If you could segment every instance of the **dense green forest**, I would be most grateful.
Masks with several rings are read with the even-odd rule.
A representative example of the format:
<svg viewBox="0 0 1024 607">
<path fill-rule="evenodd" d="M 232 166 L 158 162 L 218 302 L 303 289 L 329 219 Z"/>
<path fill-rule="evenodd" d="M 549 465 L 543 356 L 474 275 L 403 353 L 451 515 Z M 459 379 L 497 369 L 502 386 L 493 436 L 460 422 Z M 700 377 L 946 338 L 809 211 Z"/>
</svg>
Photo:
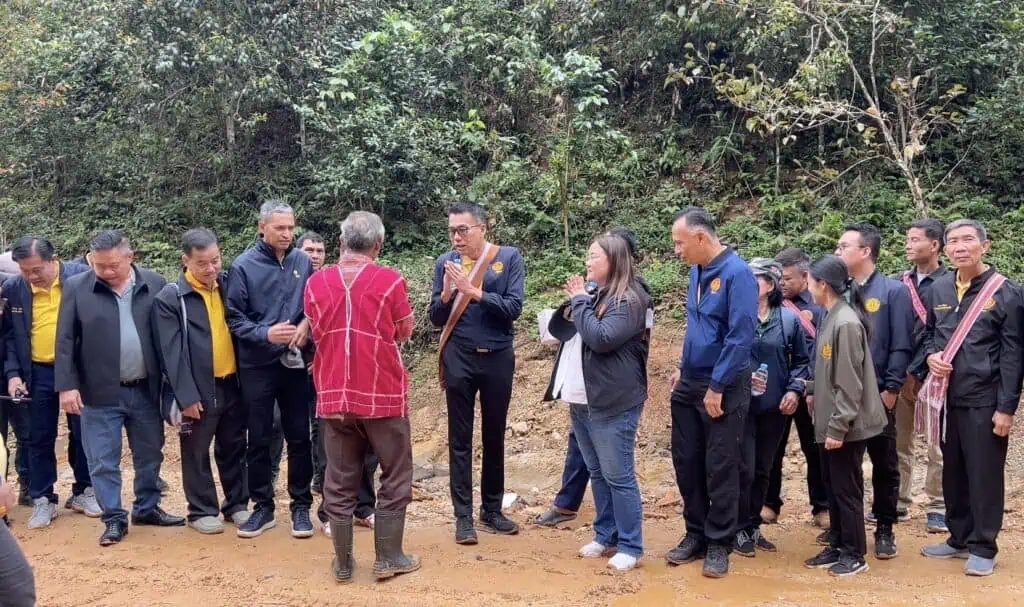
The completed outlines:
<svg viewBox="0 0 1024 607">
<path fill-rule="evenodd" d="M 669 219 L 682 206 L 698 203 L 719 214 L 727 239 L 747 255 L 768 255 L 791 243 L 818 253 L 830 250 L 845 221 L 855 218 L 877 222 L 889 237 L 881 265 L 892 271 L 901 265 L 903 228 L 915 216 L 974 217 L 990 224 L 998 266 L 1024 278 L 1024 0 L 905 2 L 862 0 L 420 0 L 416 2 L 316 0 L 5 0 L 0 6 L 0 232 L 7 240 L 28 231 L 50 235 L 65 256 L 79 254 L 95 231 L 112 226 L 127 229 L 148 265 L 173 272 L 180 232 L 202 224 L 218 231 L 232 256 L 256 238 L 255 208 L 265 197 L 282 197 L 297 207 L 300 225 L 336 239 L 338 221 L 353 208 L 370 209 L 384 216 L 389 233 L 386 258 L 408 273 L 417 302 L 425 301 L 432 257 L 446 247 L 444 206 L 456 200 L 477 201 L 491 210 L 496 240 L 525 249 L 532 310 L 546 302 L 543 294 L 580 269 L 587 238 L 614 223 L 634 227 L 645 250 L 644 271 L 659 297 L 677 291 L 683 279 L 668 238 Z"/>
</svg>

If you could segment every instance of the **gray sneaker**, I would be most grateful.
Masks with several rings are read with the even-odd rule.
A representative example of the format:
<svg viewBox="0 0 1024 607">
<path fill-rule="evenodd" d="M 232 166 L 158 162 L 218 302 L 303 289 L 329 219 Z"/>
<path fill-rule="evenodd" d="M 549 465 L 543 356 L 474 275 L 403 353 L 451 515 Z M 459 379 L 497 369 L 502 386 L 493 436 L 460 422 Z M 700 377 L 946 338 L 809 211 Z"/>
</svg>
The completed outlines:
<svg viewBox="0 0 1024 607">
<path fill-rule="evenodd" d="M 99 518 L 103 512 L 96 499 L 93 487 L 87 487 L 82 494 L 72 497 L 70 504 L 70 509 L 91 518 Z"/>
<path fill-rule="evenodd" d="M 945 542 L 923 546 L 920 553 L 927 558 L 938 559 L 954 559 L 952 558 L 966 559 L 970 556 L 966 549 L 958 549 L 951 546 Z"/>
<path fill-rule="evenodd" d="M 972 576 L 983 577 L 992 575 L 994 572 L 995 560 L 981 557 L 971 554 L 963 570 L 967 576 Z"/>
<path fill-rule="evenodd" d="M 188 526 L 201 534 L 208 535 L 212 535 L 219 534 L 224 532 L 224 524 L 218 517 L 207 516 L 188 522 Z"/>
<path fill-rule="evenodd" d="M 34 499 L 33 511 L 27 525 L 28 529 L 40 529 L 49 527 L 58 514 L 57 508 L 55 504 L 51 502 L 45 497 Z"/>
<path fill-rule="evenodd" d="M 245 524 L 248 520 L 251 515 L 251 512 L 247 510 L 241 510 L 232 514 L 230 518 L 233 524 L 239 527 Z"/>
</svg>

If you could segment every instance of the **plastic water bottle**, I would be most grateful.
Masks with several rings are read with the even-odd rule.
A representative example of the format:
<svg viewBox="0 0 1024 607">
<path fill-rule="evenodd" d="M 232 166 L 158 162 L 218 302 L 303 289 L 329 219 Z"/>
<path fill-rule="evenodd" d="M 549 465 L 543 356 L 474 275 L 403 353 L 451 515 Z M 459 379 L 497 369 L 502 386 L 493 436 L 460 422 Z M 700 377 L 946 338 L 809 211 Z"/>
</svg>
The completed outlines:
<svg viewBox="0 0 1024 607">
<path fill-rule="evenodd" d="M 764 394 L 767 386 L 768 376 L 768 369 L 767 364 L 762 363 L 752 377 L 752 383 L 751 394 L 754 396 L 760 396 Z"/>
<path fill-rule="evenodd" d="M 593 296 L 598 292 L 599 286 L 597 282 L 592 280 L 585 282 L 584 289 L 588 295 Z"/>
</svg>

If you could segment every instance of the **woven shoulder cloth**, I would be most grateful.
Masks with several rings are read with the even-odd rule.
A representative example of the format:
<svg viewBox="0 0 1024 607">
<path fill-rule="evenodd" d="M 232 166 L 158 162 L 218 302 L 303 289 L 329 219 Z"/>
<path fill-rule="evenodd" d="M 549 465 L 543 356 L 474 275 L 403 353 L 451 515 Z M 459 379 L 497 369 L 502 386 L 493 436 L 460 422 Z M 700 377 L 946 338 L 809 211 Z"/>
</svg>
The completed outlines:
<svg viewBox="0 0 1024 607">
<path fill-rule="evenodd" d="M 917 431 L 926 433 L 930 444 L 934 444 L 945 438 L 945 424 L 942 423 L 946 405 L 949 377 L 939 377 L 930 373 L 918 393 L 915 417 L 915 426 Z M 986 302 L 990 300 L 1008 278 L 995 272 L 986 282 L 964 317 L 960 321 L 945 348 L 940 354 L 944 362 L 951 364 L 970 331 L 980 316 Z"/>
<path fill-rule="evenodd" d="M 790 310 L 795 313 L 801 325 L 805 331 L 812 339 L 816 338 L 816 329 L 812 321 L 804 316 L 801 310 L 790 300 L 783 300 L 783 307 Z"/>
<path fill-rule="evenodd" d="M 921 299 L 917 288 L 912 278 L 912 271 L 906 271 L 902 277 L 902 282 L 908 287 L 914 311 L 922 325 L 927 323 L 927 311 L 924 304 Z"/>
<path fill-rule="evenodd" d="M 470 297 L 460 291 L 456 296 L 448 319 L 444 327 L 440 338 L 438 355 L 439 359 L 439 382 L 442 389 L 446 389 L 446 383 L 444 377 L 444 351 L 456 325 L 470 303 Z M 481 256 L 472 269 L 468 277 L 471 284 L 476 288 L 480 288 L 483 282 L 486 270 L 493 262 L 499 252 L 500 247 L 486 242 L 485 247 Z"/>
</svg>

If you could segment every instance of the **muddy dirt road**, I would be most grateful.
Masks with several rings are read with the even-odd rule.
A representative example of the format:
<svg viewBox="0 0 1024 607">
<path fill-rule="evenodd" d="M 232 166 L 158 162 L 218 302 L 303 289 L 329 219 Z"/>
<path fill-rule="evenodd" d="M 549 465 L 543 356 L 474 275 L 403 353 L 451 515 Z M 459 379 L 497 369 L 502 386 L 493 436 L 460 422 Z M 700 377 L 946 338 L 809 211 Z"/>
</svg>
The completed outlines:
<svg viewBox="0 0 1024 607">
<path fill-rule="evenodd" d="M 588 496 L 580 518 L 558 530 L 541 529 L 526 524 L 556 492 L 568 429 L 564 408 L 539 403 L 550 369 L 550 352 L 525 347 L 521 352 L 507 442 L 507 490 L 520 496 L 510 514 L 524 527 L 519 537 L 499 538 L 482 534 L 479 547 L 458 547 L 452 541 L 451 507 L 447 492 L 444 402 L 428 377 L 416 384 L 413 418 L 417 480 L 406 547 L 423 557 L 423 570 L 379 585 L 370 579 L 373 554 L 372 531 L 359 529 L 356 536 L 357 571 L 354 585 L 336 586 L 330 573 L 331 546 L 324 536 L 302 541 L 289 538 L 284 482 L 278 484 L 279 527 L 258 540 L 240 540 L 231 532 L 210 538 L 186 529 L 132 528 L 124 544 L 103 550 L 97 545 L 101 523 L 64 511 L 50 529 L 27 532 L 28 508 L 15 508 L 13 529 L 34 567 L 41 606 L 286 605 L 610 605 L 614 606 L 651 605 L 854 605 L 1007 606 L 1024 604 L 1024 531 L 1018 511 L 1024 507 L 1021 478 L 1024 461 L 1017 450 L 1024 440 L 1018 432 L 1008 470 L 1009 496 L 997 575 L 987 579 L 969 579 L 961 574 L 962 561 L 933 563 L 917 555 L 922 544 L 940 539 L 923 533 L 923 512 L 915 507 L 913 520 L 897 528 L 900 557 L 885 563 L 869 558 L 870 572 L 850 580 L 836 580 L 823 572 L 804 569 L 801 561 L 817 552 L 808 515 L 801 462 L 794 441 L 785 471 L 786 508 L 780 524 L 764 528 L 781 552 L 752 559 L 732 558 L 732 574 L 724 580 L 703 579 L 698 564 L 675 568 L 665 566 L 662 555 L 678 541 L 682 527 L 668 450 L 668 388 L 663 384 L 677 355 L 678 334 L 657 333 L 651 359 L 652 394 L 638 437 L 638 470 L 644 495 L 646 556 L 641 569 L 623 576 L 606 572 L 603 560 L 585 561 L 575 558 L 577 548 L 592 539 L 588 525 L 594 513 Z M 163 506 L 173 513 L 184 513 L 176 437 L 168 435 L 164 476 L 172 486 Z M 131 502 L 131 470 L 128 456 L 123 460 L 126 505 Z M 63 458 L 58 493 L 66 497 L 71 485 Z"/>
</svg>

